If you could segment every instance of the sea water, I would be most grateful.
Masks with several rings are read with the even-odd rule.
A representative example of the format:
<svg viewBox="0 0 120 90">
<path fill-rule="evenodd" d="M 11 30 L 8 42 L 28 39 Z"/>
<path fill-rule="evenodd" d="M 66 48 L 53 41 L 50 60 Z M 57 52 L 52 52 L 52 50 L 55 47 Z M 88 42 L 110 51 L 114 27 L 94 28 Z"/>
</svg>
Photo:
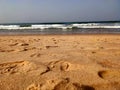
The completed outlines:
<svg viewBox="0 0 120 90">
<path fill-rule="evenodd" d="M 22 23 L 6 24 L 0 24 L 0 34 L 79 34 L 94 33 L 120 33 L 120 22 L 62 22 L 60 23 Z"/>
</svg>

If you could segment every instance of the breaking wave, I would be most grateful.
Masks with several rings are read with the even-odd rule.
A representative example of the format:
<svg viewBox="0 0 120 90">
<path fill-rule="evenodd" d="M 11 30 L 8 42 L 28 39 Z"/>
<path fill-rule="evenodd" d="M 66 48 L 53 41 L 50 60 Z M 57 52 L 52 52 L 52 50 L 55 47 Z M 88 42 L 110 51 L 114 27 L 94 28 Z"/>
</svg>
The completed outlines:
<svg viewBox="0 0 120 90">
<path fill-rule="evenodd" d="M 5 30 L 3 29 L 8 30 L 14 30 L 29 29 L 38 29 L 42 30 L 47 29 L 57 29 L 67 30 L 71 29 L 69 30 L 73 29 L 88 28 L 120 28 L 120 23 L 111 23 L 113 24 L 109 23 L 80 23 L 82 24 L 76 23 L 72 23 L 74 24 L 23 24 L 9 25 L 0 25 L 0 29 Z"/>
</svg>

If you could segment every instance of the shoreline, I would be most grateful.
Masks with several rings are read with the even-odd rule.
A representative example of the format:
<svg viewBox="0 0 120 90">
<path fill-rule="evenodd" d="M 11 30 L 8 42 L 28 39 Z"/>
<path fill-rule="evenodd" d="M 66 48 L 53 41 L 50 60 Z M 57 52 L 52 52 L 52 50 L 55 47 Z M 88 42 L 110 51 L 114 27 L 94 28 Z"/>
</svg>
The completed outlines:
<svg viewBox="0 0 120 90">
<path fill-rule="evenodd" d="M 0 36 L 78 36 L 81 35 L 79 36 L 83 35 L 81 36 L 86 35 L 109 35 L 107 36 L 116 35 L 120 35 L 120 33 L 83 33 L 79 34 L 0 34 Z"/>
</svg>

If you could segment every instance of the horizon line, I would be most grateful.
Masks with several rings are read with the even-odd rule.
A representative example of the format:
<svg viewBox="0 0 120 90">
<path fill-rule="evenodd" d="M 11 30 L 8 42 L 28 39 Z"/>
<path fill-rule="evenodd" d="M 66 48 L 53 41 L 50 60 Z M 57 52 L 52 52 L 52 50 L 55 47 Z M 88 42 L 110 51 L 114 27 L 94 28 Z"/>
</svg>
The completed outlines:
<svg viewBox="0 0 120 90">
<path fill-rule="evenodd" d="M 61 22 L 24 22 L 16 23 L 18 22 L 12 23 L 0 23 L 0 25 L 7 24 L 64 24 L 77 23 L 111 23 L 120 22 L 120 20 L 110 20 L 108 21 L 83 21 L 79 22 L 81 21 L 68 22 L 65 21 Z"/>
</svg>

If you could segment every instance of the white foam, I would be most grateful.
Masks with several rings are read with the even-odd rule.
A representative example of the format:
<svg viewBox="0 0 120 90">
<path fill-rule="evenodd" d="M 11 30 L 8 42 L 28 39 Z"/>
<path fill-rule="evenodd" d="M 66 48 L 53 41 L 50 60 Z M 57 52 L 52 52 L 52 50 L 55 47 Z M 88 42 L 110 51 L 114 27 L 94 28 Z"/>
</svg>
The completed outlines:
<svg viewBox="0 0 120 90">
<path fill-rule="evenodd" d="M 54 28 L 58 28 L 56 29 L 61 28 L 65 28 L 66 26 L 62 24 L 53 24 L 49 25 L 32 25 L 31 27 L 35 29 L 45 29 Z"/>
<path fill-rule="evenodd" d="M 102 25 L 99 23 L 91 23 L 87 24 L 73 24 L 73 27 L 82 28 L 120 28 L 120 25 L 119 24 L 115 25 Z"/>
<path fill-rule="evenodd" d="M 0 25 L 0 29 L 18 29 L 19 27 L 19 25 Z"/>
<path fill-rule="evenodd" d="M 19 29 L 38 29 L 42 30 L 47 29 L 57 29 L 68 30 L 72 30 L 72 28 L 120 28 L 120 23 L 116 23 L 112 25 L 108 24 L 94 23 L 79 24 L 75 23 L 77 24 L 67 24 L 69 25 L 63 24 L 39 24 L 28 26 L 21 27 L 20 25 L 0 25 L 0 29 L 14 30 Z"/>
</svg>

